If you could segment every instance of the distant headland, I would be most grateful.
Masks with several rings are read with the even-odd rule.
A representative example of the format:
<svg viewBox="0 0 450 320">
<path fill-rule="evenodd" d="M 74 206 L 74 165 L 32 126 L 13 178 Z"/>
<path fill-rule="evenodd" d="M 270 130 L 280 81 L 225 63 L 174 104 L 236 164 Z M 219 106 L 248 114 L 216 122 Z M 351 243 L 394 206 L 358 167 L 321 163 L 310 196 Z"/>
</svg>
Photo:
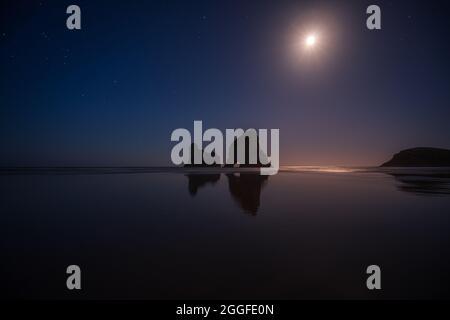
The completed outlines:
<svg viewBox="0 0 450 320">
<path fill-rule="evenodd" d="M 381 167 L 450 167 L 450 150 L 446 149 L 426 147 L 417 147 L 419 148 L 414 148 L 403 150 L 393 156 L 392 159 L 382 164 Z"/>
</svg>

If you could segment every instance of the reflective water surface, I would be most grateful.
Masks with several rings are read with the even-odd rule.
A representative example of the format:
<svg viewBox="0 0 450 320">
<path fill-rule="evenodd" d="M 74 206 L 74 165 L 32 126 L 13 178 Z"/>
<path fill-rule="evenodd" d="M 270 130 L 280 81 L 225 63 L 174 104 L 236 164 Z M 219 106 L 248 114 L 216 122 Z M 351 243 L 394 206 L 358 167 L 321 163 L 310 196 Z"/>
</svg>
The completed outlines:
<svg viewBox="0 0 450 320">
<path fill-rule="evenodd" d="M 129 299 L 197 298 L 238 299 L 280 298 L 290 299 L 319 298 L 449 298 L 450 242 L 450 170 L 445 168 L 373 169 L 369 168 L 299 167 L 290 166 L 275 176 L 261 176 L 250 171 L 148 168 L 19 168 L 0 169 L 1 215 L 0 235 L 2 255 L 2 296 L 25 298 L 107 298 Z M 80 265 L 82 272 L 82 291 L 74 293 L 67 290 L 65 268 L 71 264 Z M 378 264 L 382 271 L 382 290 L 374 293 L 366 289 L 366 266 Z"/>
</svg>

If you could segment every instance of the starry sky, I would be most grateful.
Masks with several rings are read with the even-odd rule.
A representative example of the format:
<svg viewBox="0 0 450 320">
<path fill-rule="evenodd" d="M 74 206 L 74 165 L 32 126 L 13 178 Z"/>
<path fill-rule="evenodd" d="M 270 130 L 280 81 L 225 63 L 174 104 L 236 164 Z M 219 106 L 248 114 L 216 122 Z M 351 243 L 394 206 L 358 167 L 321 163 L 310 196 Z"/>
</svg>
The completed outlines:
<svg viewBox="0 0 450 320">
<path fill-rule="evenodd" d="M 280 128 L 280 164 L 327 165 L 378 165 L 401 149 L 418 146 L 450 147 L 449 33 L 448 4 L 444 1 L 264 1 L 218 1 L 93 1 L 27 1 L 1 1 L 0 38 L 0 166 L 137 166 L 170 165 L 171 131 L 182 127 L 193 131 L 193 120 L 202 120 L 205 128 Z M 324 36 L 319 50 L 307 57 L 294 49 L 304 32 L 320 29 Z M 366 7 L 371 4 L 380 5 L 382 12 L 382 30 L 371 31 L 366 28 Z M 82 30 L 72 32 L 66 28 L 66 7 L 72 4 L 81 6 Z"/>
</svg>

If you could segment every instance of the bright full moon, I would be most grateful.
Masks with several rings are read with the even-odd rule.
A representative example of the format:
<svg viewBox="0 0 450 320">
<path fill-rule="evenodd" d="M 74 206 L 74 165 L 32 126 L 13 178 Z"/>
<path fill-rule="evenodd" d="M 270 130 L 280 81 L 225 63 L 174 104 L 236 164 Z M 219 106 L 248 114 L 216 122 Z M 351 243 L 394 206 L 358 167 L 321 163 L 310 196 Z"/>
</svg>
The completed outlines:
<svg viewBox="0 0 450 320">
<path fill-rule="evenodd" d="M 317 39 L 315 35 L 310 35 L 306 37 L 305 43 L 307 47 L 311 47 L 315 46 L 315 45 L 317 41 Z"/>
</svg>

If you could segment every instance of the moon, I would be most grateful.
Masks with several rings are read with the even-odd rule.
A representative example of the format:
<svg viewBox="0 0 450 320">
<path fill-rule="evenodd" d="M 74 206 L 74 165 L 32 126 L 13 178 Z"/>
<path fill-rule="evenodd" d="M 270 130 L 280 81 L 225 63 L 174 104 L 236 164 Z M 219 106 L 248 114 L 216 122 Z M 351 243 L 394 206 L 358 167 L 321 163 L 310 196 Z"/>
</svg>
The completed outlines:
<svg viewBox="0 0 450 320">
<path fill-rule="evenodd" d="M 293 64 L 302 68 L 310 68 L 315 69 L 320 65 L 324 65 L 331 51 L 330 44 L 335 39 L 330 39 L 330 33 L 325 26 L 317 24 L 310 24 L 312 25 L 299 26 L 292 30 L 289 35 L 289 51 L 288 53 Z"/>
<path fill-rule="evenodd" d="M 305 40 L 305 44 L 307 48 L 311 48 L 315 46 L 317 42 L 317 37 L 313 34 L 311 34 L 307 36 Z"/>
</svg>

